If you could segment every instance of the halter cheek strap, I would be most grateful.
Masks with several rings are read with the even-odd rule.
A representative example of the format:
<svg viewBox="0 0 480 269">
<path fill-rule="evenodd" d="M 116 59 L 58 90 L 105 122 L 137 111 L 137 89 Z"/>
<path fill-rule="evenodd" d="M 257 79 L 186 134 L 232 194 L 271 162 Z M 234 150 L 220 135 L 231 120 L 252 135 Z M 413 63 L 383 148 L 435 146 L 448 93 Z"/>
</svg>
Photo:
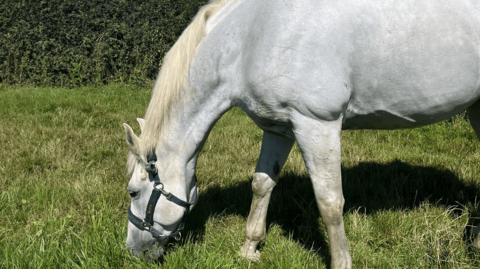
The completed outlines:
<svg viewBox="0 0 480 269">
<path fill-rule="evenodd" d="M 194 175 L 195 185 L 195 200 L 191 203 L 185 201 L 165 190 L 163 184 L 160 180 L 157 169 L 155 166 L 155 161 L 149 161 L 149 163 L 145 165 L 145 168 L 148 173 L 150 182 L 154 182 L 154 187 L 148 202 L 144 220 L 143 220 L 132 213 L 130 205 L 128 212 L 128 218 L 131 223 L 140 230 L 149 231 L 156 240 L 164 240 L 172 237 L 178 240 L 181 238 L 181 232 L 184 228 L 184 226 L 188 214 L 195 203 L 197 198 L 197 179 Z M 177 231 L 167 236 L 160 234 L 162 233 L 154 228 L 154 221 L 153 219 L 156 205 L 162 194 L 166 197 L 166 199 L 186 209 L 183 217 Z"/>
</svg>

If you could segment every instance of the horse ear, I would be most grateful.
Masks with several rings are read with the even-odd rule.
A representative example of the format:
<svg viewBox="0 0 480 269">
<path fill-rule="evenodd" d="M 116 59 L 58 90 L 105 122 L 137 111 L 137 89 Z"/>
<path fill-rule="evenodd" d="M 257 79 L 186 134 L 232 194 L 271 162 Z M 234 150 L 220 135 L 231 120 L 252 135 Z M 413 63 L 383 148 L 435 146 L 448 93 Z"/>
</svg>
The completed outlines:
<svg viewBox="0 0 480 269">
<path fill-rule="evenodd" d="M 137 122 L 139 123 L 142 134 L 144 129 L 145 124 L 145 120 L 141 118 L 137 118 Z"/>
<path fill-rule="evenodd" d="M 132 129 L 128 124 L 124 123 L 123 125 L 125 130 L 126 135 L 126 139 L 127 143 L 129 146 L 132 153 L 136 155 L 140 155 L 140 140 L 134 133 Z"/>
</svg>

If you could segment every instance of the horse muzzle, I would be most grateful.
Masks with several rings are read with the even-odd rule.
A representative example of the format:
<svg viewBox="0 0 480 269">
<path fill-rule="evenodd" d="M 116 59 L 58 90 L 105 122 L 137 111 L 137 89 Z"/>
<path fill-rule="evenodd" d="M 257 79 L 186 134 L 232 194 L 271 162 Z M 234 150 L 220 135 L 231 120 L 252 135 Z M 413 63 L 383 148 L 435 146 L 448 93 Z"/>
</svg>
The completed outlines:
<svg viewBox="0 0 480 269">
<path fill-rule="evenodd" d="M 156 243 L 146 249 L 140 249 L 130 248 L 128 249 L 132 256 L 133 256 L 140 259 L 145 259 L 145 261 L 150 262 L 154 262 L 156 261 L 163 256 L 165 251 L 163 247 L 159 244 Z"/>
</svg>

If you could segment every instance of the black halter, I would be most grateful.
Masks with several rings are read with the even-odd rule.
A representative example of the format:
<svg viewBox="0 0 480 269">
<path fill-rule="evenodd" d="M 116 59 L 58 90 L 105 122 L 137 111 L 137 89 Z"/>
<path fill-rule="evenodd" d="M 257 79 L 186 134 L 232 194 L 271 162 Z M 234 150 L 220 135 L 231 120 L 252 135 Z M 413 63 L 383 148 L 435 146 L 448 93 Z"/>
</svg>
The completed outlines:
<svg viewBox="0 0 480 269">
<path fill-rule="evenodd" d="M 156 157 L 155 160 L 151 160 L 144 166 L 149 176 L 149 180 L 154 182 L 154 186 L 148 203 L 144 220 L 134 215 L 129 206 L 128 213 L 128 220 L 139 229 L 150 232 L 154 238 L 160 241 L 173 237 L 178 241 L 181 237 L 181 232 L 183 231 L 187 216 L 195 202 L 195 200 L 191 203 L 184 201 L 171 193 L 165 190 L 163 184 L 160 180 L 157 169 L 155 166 Z M 162 193 L 166 198 L 166 199 L 186 209 L 186 210 L 177 231 L 167 236 L 161 234 L 161 232 L 155 229 L 153 217 L 156 205 Z M 197 179 L 194 175 L 195 185 L 195 199 L 197 199 Z M 157 186 L 161 186 L 158 189 Z"/>
</svg>

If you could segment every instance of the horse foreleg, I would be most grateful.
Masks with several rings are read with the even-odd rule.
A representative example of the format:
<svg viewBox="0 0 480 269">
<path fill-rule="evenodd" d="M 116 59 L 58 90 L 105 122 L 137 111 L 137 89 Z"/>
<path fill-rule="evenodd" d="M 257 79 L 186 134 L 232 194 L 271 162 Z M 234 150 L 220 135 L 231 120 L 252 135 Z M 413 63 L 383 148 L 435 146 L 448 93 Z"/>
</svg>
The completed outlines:
<svg viewBox="0 0 480 269">
<path fill-rule="evenodd" d="M 467 109 L 469 120 L 473 128 L 477 135 L 479 142 L 480 140 L 480 100 Z M 480 230 L 480 225 L 478 225 L 478 226 L 474 228 L 474 233 L 476 237 L 473 242 L 473 246 L 479 249 L 480 249 L 480 238 L 479 234 Z"/>
<path fill-rule="evenodd" d="M 316 121 L 306 117 L 302 117 L 294 122 L 294 131 L 297 143 L 303 156 L 304 161 L 311 178 L 317 203 L 322 218 L 325 224 L 330 244 L 331 258 L 331 268 L 352 268 L 352 262 L 344 229 L 343 214 L 344 199 L 342 191 L 340 149 L 341 140 L 340 142 L 341 126 L 342 122 L 341 118 L 335 121 Z"/>
<path fill-rule="evenodd" d="M 257 246 L 261 241 L 265 240 L 266 232 L 266 218 L 268 206 L 270 199 L 271 193 L 278 180 L 280 172 L 286 160 L 295 140 L 267 133 L 264 132 L 261 151 L 252 183 L 253 197 L 251 208 L 247 221 L 247 225 L 245 231 L 246 237 L 246 241 L 239 251 L 239 255 L 254 261 L 258 261 L 261 255 L 257 250 Z"/>
</svg>

